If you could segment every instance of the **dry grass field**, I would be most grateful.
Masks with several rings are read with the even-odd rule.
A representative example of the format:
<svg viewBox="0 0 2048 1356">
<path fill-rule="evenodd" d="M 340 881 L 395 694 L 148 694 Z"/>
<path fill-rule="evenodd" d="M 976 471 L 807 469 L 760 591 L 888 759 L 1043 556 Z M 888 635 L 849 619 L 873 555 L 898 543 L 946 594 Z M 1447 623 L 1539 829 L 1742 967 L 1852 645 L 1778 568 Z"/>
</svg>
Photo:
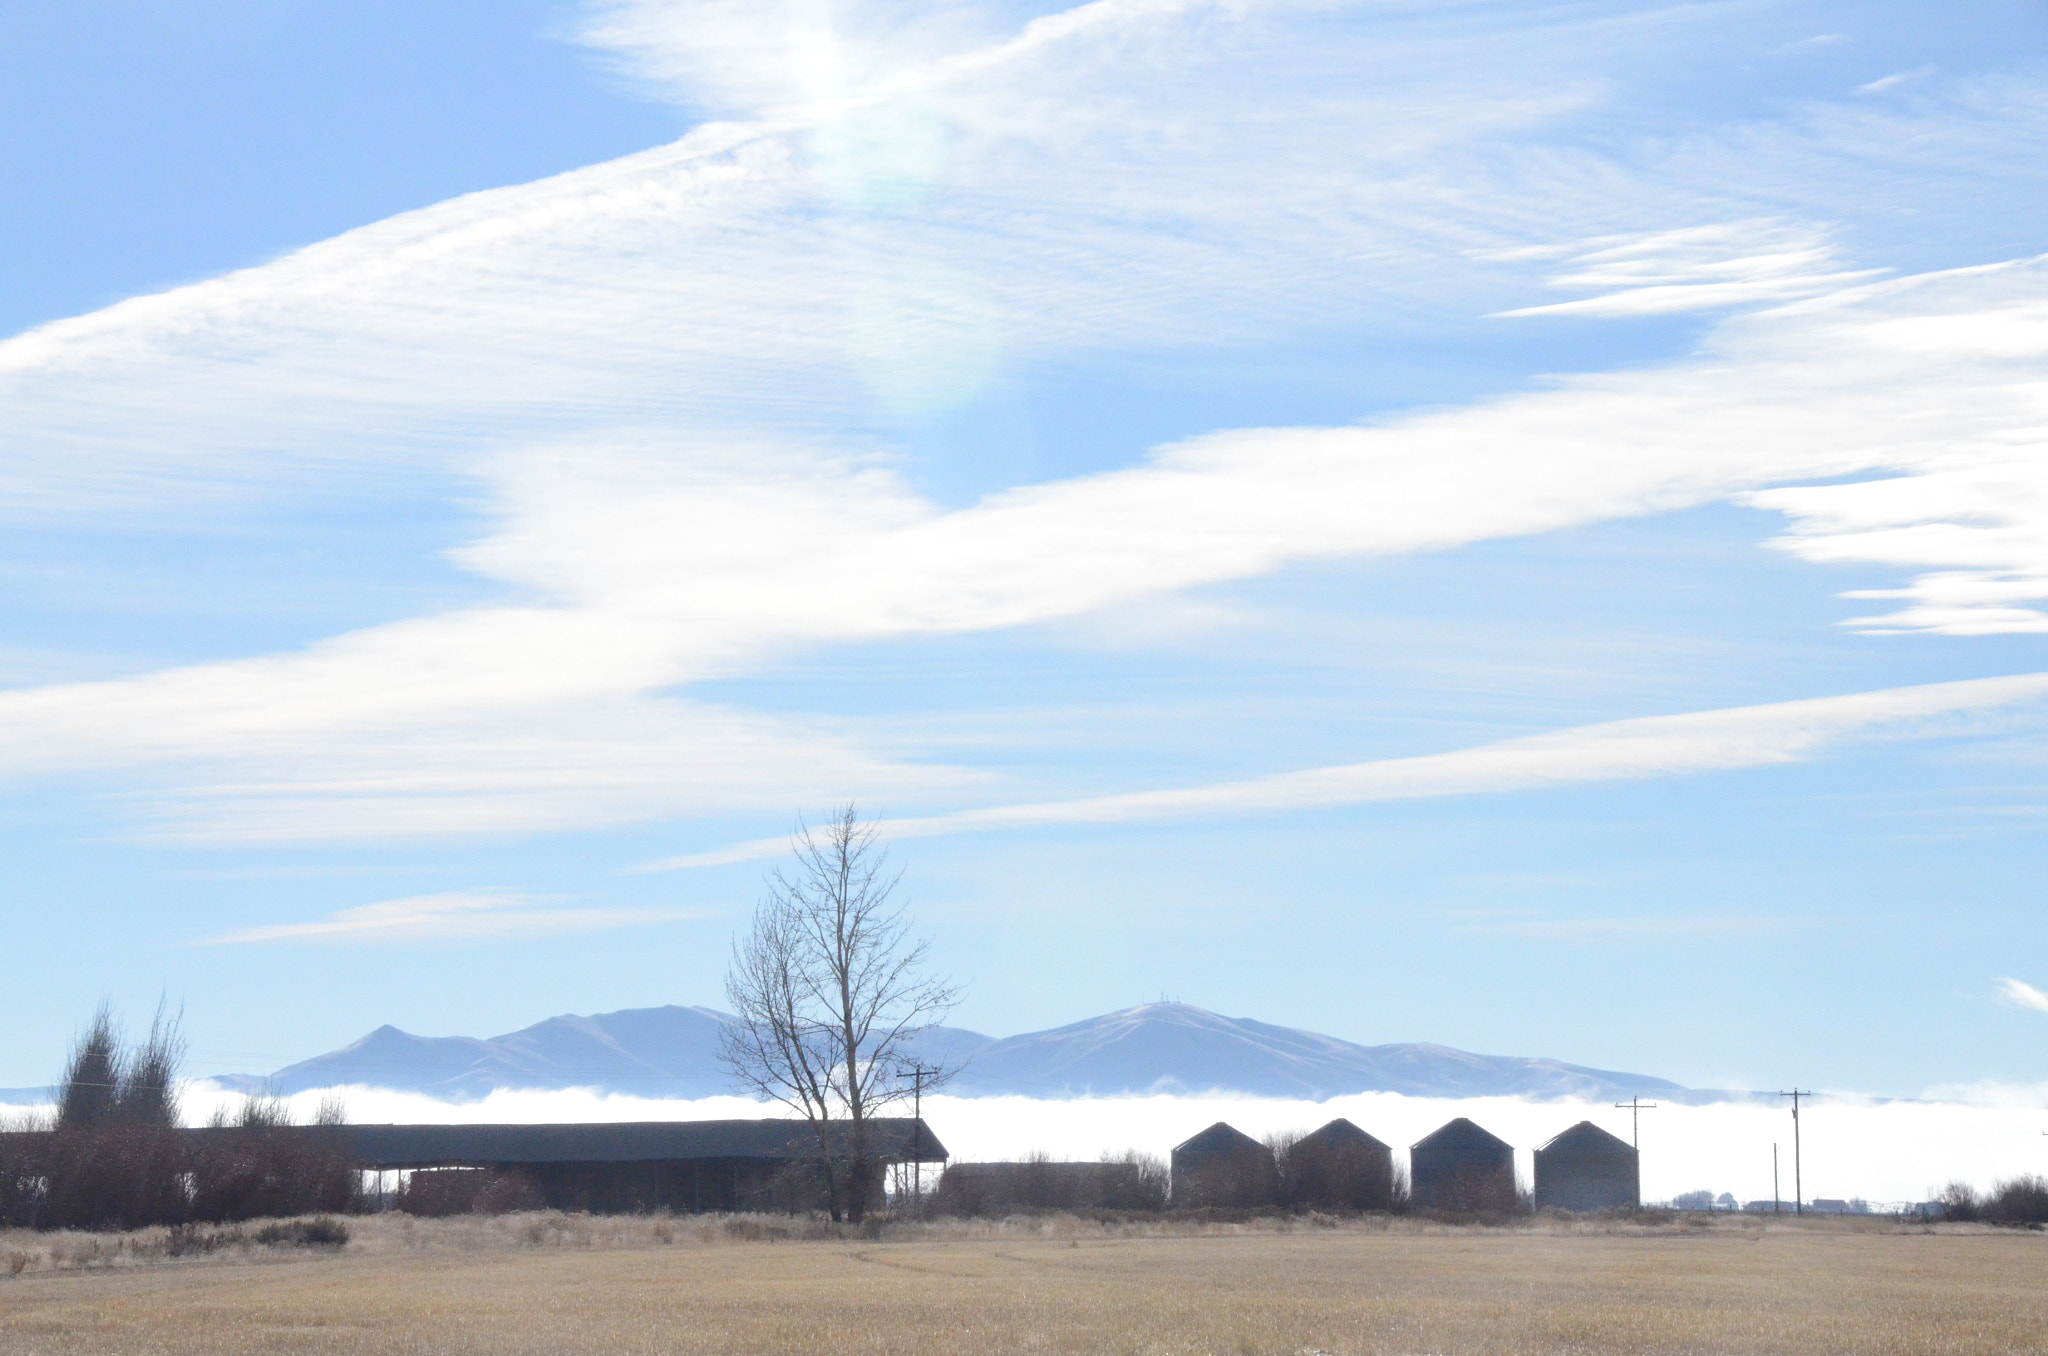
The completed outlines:
<svg viewBox="0 0 2048 1356">
<path fill-rule="evenodd" d="M 906 1226 L 873 1239 L 764 1239 L 761 1223 L 529 1215 L 433 1221 L 388 1217 L 350 1221 L 353 1238 L 340 1250 L 240 1244 L 170 1258 L 162 1230 L 113 1243 L 74 1236 L 0 1235 L 0 1353 L 405 1353 L 549 1353 L 907 1353 L 980 1356 L 984 1353 L 1628 1353 L 1858 1353 L 2037 1353 L 2048 1351 L 2048 1234 L 1972 1228 L 1912 1229 L 1870 1221 L 1717 1221 L 1646 1227 L 1533 1224 L 1507 1229 L 1455 1229 L 1410 1222 L 1334 1226 L 1098 1226 L 1074 1220 Z"/>
</svg>

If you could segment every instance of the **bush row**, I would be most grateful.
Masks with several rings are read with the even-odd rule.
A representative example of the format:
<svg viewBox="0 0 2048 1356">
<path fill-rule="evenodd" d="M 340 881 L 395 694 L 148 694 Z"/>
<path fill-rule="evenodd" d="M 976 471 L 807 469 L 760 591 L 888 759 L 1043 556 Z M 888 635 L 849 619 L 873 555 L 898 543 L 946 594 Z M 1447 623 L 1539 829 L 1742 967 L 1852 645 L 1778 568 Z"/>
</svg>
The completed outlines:
<svg viewBox="0 0 2048 1356">
<path fill-rule="evenodd" d="M 1953 1182 L 1940 1193 L 1938 1200 L 1944 1218 L 1963 1221 L 1983 1221 L 2005 1224 L 2048 1224 L 2048 1176 L 2023 1175 L 1997 1183 L 1990 1192 L 1980 1194 L 1965 1182 Z"/>
<path fill-rule="evenodd" d="M 0 1225 L 43 1228 L 120 1229 L 347 1211 L 360 1203 L 361 1179 L 338 1132 L 340 1106 L 324 1107 L 314 1127 L 295 1126 L 282 1103 L 250 1098 L 236 1115 L 218 1113 L 204 1136 L 180 1130 L 175 1088 L 184 1046 L 175 1023 L 160 1008 L 145 1040 L 132 1049 L 123 1041 L 109 1009 L 103 1004 L 73 1048 L 59 1087 L 54 1114 L 45 1124 L 26 1120 L 0 1136 Z"/>
</svg>

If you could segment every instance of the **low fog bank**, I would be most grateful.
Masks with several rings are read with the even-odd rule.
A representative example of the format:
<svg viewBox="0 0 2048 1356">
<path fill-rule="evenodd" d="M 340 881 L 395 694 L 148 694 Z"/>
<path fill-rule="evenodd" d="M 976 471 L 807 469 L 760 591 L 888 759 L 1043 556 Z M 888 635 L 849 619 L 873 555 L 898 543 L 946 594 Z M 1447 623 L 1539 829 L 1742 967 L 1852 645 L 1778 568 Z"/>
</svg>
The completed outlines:
<svg viewBox="0 0 2048 1356">
<path fill-rule="evenodd" d="M 1319 1102 L 1224 1096 L 1163 1096 L 1045 1100 L 1017 1097 L 926 1097 L 924 1115 L 957 1160 L 1013 1159 L 1037 1151 L 1077 1160 L 1131 1147 L 1163 1155 L 1177 1142 L 1220 1119 L 1258 1138 L 1282 1130 L 1313 1128 L 1341 1115 L 1401 1150 L 1450 1118 L 1465 1115 L 1517 1146 L 1519 1170 L 1528 1179 L 1533 1147 L 1582 1119 L 1627 1139 L 1630 1113 L 1607 1104 L 1503 1098 L 1445 1099 L 1368 1092 Z M 1802 1113 L 1805 1195 L 1889 1202 L 1927 1199 L 1945 1182 L 1961 1179 L 1983 1190 L 2002 1178 L 2048 1170 L 2048 1110 L 2041 1109 L 2045 1089 L 1984 1086 L 1948 1090 L 1956 1100 L 1879 1101 L 1826 1093 Z M 1789 1203 L 1793 1193 L 1792 1123 L 1787 1108 L 1759 1101 L 1648 1108 L 1641 1114 L 1644 1198 L 1654 1201 L 1701 1188 L 1747 1201 L 1772 1197 L 1771 1145 L 1780 1144 L 1782 1193 Z M 353 1087 L 304 1092 L 288 1099 L 297 1120 L 311 1120 L 323 1098 L 339 1095 L 356 1123 L 462 1123 L 747 1118 L 783 1113 L 739 1097 L 669 1100 L 604 1095 L 582 1090 L 499 1091 L 477 1101 L 451 1102 L 375 1088 Z M 239 1106 L 241 1096 L 202 1080 L 184 1085 L 185 1122 L 203 1124 L 216 1108 Z"/>
</svg>

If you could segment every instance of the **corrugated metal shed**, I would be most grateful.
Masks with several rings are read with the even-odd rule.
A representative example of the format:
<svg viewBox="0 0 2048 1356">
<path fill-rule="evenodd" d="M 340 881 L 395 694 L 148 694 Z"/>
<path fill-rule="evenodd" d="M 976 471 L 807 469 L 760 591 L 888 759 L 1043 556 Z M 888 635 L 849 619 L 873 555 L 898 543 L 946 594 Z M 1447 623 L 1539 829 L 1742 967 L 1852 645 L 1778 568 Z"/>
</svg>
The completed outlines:
<svg viewBox="0 0 2048 1356">
<path fill-rule="evenodd" d="M 1419 1206 L 1450 1211 L 1504 1211 L 1514 1209 L 1517 1203 L 1513 1147 L 1465 1117 L 1452 1120 L 1410 1148 L 1413 1201 Z"/>
<path fill-rule="evenodd" d="M 1545 1143 L 1534 1152 L 1534 1196 L 1536 1207 L 1579 1212 L 1636 1207 L 1640 1205 L 1639 1154 L 1633 1146 L 1588 1121 L 1581 1121 Z"/>
<path fill-rule="evenodd" d="M 1270 1205 L 1276 1202 L 1278 1182 L 1274 1156 L 1269 1148 L 1225 1123 L 1220 1121 L 1177 1145 L 1171 1152 L 1171 1197 L 1174 1207 L 1256 1207 Z"/>
<path fill-rule="evenodd" d="M 1294 1142 L 1288 1152 L 1283 1178 L 1284 1203 L 1292 1207 L 1337 1211 L 1389 1210 L 1394 1206 L 1392 1148 L 1344 1118 L 1337 1118 Z"/>
<path fill-rule="evenodd" d="M 1345 1118 L 1337 1118 L 1296 1141 L 1296 1147 L 1307 1146 L 1331 1150 L 1353 1148 L 1391 1155 L 1391 1147 L 1363 1130 Z"/>
</svg>

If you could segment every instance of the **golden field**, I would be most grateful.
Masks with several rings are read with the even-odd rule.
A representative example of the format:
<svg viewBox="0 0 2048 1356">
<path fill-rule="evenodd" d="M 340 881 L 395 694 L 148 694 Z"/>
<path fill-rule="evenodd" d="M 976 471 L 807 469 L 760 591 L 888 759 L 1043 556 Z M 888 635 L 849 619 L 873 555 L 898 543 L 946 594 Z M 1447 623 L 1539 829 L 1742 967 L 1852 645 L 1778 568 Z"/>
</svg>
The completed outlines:
<svg viewBox="0 0 2048 1356">
<path fill-rule="evenodd" d="M 1453 1228 L 1416 1222 L 1095 1225 L 1071 1219 L 888 1226 L 875 1238 L 769 1239 L 765 1222 L 518 1215 L 433 1221 L 390 1216 L 350 1220 L 351 1241 L 341 1249 L 254 1246 L 228 1235 L 213 1252 L 166 1256 L 164 1230 L 111 1240 L 72 1235 L 0 1234 L 0 1353 L 550 1353 L 926 1353 L 967 1356 L 989 1353 L 1693 1353 L 2037 1353 L 2048 1351 L 2048 1234 L 1960 1226 L 1931 1229 L 1864 1220 L 1705 1220 L 1654 1225 L 1530 1223 L 1510 1228 Z"/>
</svg>

